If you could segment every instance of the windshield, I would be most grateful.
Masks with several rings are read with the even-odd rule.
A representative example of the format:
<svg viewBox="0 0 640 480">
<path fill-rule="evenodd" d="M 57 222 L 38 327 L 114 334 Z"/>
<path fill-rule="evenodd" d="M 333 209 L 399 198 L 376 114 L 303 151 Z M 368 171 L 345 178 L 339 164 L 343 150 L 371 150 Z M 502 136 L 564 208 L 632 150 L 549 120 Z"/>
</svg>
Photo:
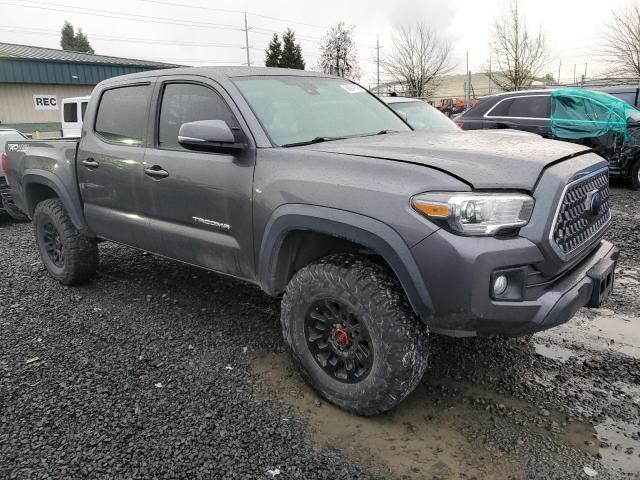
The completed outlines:
<svg viewBox="0 0 640 480">
<path fill-rule="evenodd" d="M 408 122 L 415 130 L 423 130 L 435 132 L 452 132 L 460 130 L 450 119 L 436 109 L 425 102 L 421 101 L 413 101 L 411 102 L 398 102 L 390 103 L 389 106 L 394 110 L 405 114 Z"/>
<path fill-rule="evenodd" d="M 410 131 L 409 127 L 389 109 L 375 97 L 359 86 L 347 80 L 332 78 L 292 76 L 261 76 L 236 78 L 235 83 L 251 107 L 274 144 L 282 146 L 321 139 L 326 140 L 375 134 L 387 131 Z"/>
<path fill-rule="evenodd" d="M 17 131 L 9 130 L 4 131 L 0 130 L 0 153 L 5 152 L 6 150 L 6 143 L 9 141 L 18 141 L 23 140 L 26 138 Z"/>
</svg>

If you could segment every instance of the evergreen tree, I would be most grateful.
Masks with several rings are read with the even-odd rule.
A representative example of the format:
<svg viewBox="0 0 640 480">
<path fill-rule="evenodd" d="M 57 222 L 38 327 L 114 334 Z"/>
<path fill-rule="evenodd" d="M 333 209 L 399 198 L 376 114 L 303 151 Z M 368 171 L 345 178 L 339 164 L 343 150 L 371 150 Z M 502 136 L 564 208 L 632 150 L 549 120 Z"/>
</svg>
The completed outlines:
<svg viewBox="0 0 640 480">
<path fill-rule="evenodd" d="M 60 44 L 63 50 L 82 52 L 93 54 L 94 50 L 91 46 L 87 37 L 82 31 L 80 28 L 75 34 L 74 27 L 68 22 L 66 20 L 61 30 L 61 37 Z"/>
<path fill-rule="evenodd" d="M 268 47 L 265 51 L 265 67 L 277 67 L 280 65 L 280 61 L 282 54 L 282 46 L 278 36 L 276 33 L 274 33 Z"/>
<path fill-rule="evenodd" d="M 60 45 L 63 50 L 74 50 L 75 42 L 74 44 L 75 38 L 75 34 L 73 26 L 69 22 L 65 21 L 64 25 L 61 31 L 61 38 Z"/>
<path fill-rule="evenodd" d="M 305 68 L 305 63 L 302 56 L 302 52 L 300 44 L 295 44 L 295 33 L 290 29 L 283 33 L 283 41 L 282 54 L 280 59 L 279 66 L 283 68 L 299 69 L 304 70 Z"/>
</svg>

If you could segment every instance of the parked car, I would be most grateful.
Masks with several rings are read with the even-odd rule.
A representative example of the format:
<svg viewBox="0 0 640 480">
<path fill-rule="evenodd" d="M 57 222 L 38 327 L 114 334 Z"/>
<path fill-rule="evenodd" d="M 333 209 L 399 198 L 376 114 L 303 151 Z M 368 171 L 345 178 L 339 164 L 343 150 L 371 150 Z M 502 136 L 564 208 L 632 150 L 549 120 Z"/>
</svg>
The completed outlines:
<svg viewBox="0 0 640 480">
<path fill-rule="evenodd" d="M 598 307 L 611 291 L 619 249 L 603 238 L 610 223 L 607 163 L 587 147 L 530 136 L 489 135 L 484 132 L 416 132 L 374 95 L 347 79 L 301 70 L 238 67 L 234 68 L 188 68 L 139 73 L 105 80 L 95 88 L 87 109 L 81 138 L 9 143 L 8 176 L 17 204 L 33 218 L 37 246 L 49 274 L 67 286 L 87 282 L 98 268 L 98 240 L 113 241 L 253 283 L 272 296 L 282 296 L 281 320 L 284 338 L 310 384 L 329 401 L 356 414 L 371 415 L 393 408 L 415 388 L 427 368 L 428 331 L 454 336 L 527 334 L 567 322 L 581 306 Z"/>
<path fill-rule="evenodd" d="M 610 176 L 630 179 L 635 189 L 640 189 L 640 149 L 638 145 L 640 138 L 640 131 L 637 127 L 636 118 L 640 117 L 640 112 L 624 102 L 605 93 L 578 89 L 551 89 L 510 92 L 482 98 L 475 107 L 464 113 L 456 122 L 463 130 L 490 129 L 515 129 L 535 133 L 544 137 L 580 143 L 591 148 L 609 161 Z M 578 117 L 584 128 L 582 136 L 560 137 L 554 134 L 551 123 L 552 115 L 552 97 L 565 91 L 572 92 L 576 95 L 584 94 L 588 98 L 572 107 L 572 115 Z M 594 136 L 592 132 L 599 129 L 600 121 L 594 117 L 594 112 L 601 109 L 601 102 L 608 104 L 607 109 L 616 109 L 633 128 L 627 129 L 625 134 L 619 133 L 604 132 L 599 136 Z"/>
<path fill-rule="evenodd" d="M 63 137 L 79 137 L 81 132 L 83 121 L 90 97 L 87 96 L 83 97 L 75 97 L 63 99 L 61 117 L 62 131 Z"/>
<path fill-rule="evenodd" d="M 5 213 L 15 220 L 20 221 L 28 220 L 25 214 L 16 207 L 12 199 L 9 186 L 6 181 L 6 164 L 7 160 L 6 149 L 6 143 L 9 141 L 18 141 L 26 139 L 25 135 L 14 129 L 0 127 L 0 160 L 2 171 L 0 177 L 0 214 Z"/>
<path fill-rule="evenodd" d="M 607 87 L 595 88 L 594 90 L 603 92 L 611 95 L 620 99 L 637 108 L 640 106 L 640 98 L 639 94 L 640 90 L 637 86 L 616 86 L 614 87 Z"/>
<path fill-rule="evenodd" d="M 416 98 L 384 96 L 386 97 L 379 97 L 392 108 L 391 109 L 400 114 L 414 129 L 419 130 L 446 132 L 451 132 L 459 130 L 457 126 L 445 115 L 424 101 Z"/>
</svg>

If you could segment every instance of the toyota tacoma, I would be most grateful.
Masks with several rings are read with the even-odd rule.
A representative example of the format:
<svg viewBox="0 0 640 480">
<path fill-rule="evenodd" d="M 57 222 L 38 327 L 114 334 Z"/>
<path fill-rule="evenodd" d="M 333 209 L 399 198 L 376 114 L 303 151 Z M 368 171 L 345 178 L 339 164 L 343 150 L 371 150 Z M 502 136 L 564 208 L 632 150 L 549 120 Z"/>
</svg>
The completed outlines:
<svg viewBox="0 0 640 480">
<path fill-rule="evenodd" d="M 108 79 L 96 86 L 89 101 L 80 139 L 9 141 L 7 175 L 16 205 L 32 218 L 37 246 L 49 274 L 65 285 L 86 283 L 98 267 L 99 241 L 112 241 L 253 283 L 268 294 L 282 297 L 281 320 L 285 341 L 309 383 L 329 401 L 356 414 L 373 415 L 394 407 L 416 387 L 427 367 L 428 331 L 451 336 L 496 335 L 521 336 L 567 322 L 581 306 L 598 307 L 611 292 L 619 249 L 603 238 L 611 222 L 607 162 L 584 146 L 527 136 L 478 131 L 416 132 L 381 100 L 350 80 L 292 69 L 239 68 L 189 68 L 141 73 Z"/>
</svg>

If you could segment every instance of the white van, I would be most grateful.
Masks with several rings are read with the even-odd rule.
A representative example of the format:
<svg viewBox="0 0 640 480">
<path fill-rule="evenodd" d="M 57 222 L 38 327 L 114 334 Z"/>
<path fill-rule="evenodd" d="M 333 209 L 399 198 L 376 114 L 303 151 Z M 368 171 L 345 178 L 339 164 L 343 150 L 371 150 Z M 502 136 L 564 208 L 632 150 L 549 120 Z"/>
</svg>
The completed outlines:
<svg viewBox="0 0 640 480">
<path fill-rule="evenodd" d="M 86 96 L 87 97 L 76 97 L 63 99 L 62 116 L 62 129 L 63 137 L 80 137 L 84 117 L 90 97 Z"/>
</svg>

